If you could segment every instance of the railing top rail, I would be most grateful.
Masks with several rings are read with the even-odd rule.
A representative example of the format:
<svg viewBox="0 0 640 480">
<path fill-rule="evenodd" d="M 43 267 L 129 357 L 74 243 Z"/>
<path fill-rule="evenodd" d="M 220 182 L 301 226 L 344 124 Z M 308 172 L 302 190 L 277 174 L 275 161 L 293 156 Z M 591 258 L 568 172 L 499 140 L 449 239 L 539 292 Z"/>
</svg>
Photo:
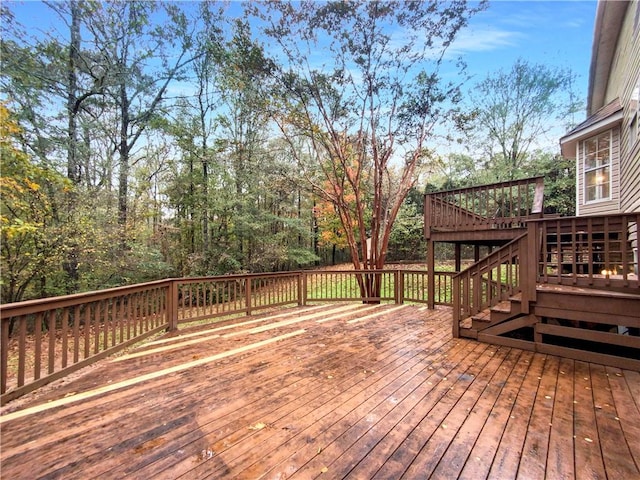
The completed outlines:
<svg viewBox="0 0 640 480">
<path fill-rule="evenodd" d="M 305 271 L 305 273 L 310 274 L 365 274 L 380 274 L 387 273 L 391 274 L 397 271 L 406 271 L 403 269 L 361 269 L 357 270 L 313 270 Z"/>
<path fill-rule="evenodd" d="M 457 194 L 481 190 L 488 190 L 513 186 L 534 184 L 544 179 L 544 176 L 536 176 L 522 179 L 501 182 L 490 184 L 486 184 L 475 186 L 458 188 L 447 190 L 442 190 L 425 194 L 426 197 L 431 196 L 435 196 Z"/>
<path fill-rule="evenodd" d="M 454 280 L 461 276 L 468 274 L 469 271 L 476 270 L 480 270 L 490 264 L 495 258 L 499 258 L 506 249 L 517 243 L 527 236 L 527 231 L 501 247 L 467 268 L 458 273 L 454 276 Z"/>
<path fill-rule="evenodd" d="M 36 299 L 19 302 L 0 304 L 0 318 L 23 315 L 40 311 L 57 309 L 120 296 L 138 292 L 150 288 L 167 286 L 174 282 L 186 284 L 210 281 L 228 281 L 259 278 L 266 278 L 289 277 L 303 273 L 334 274 L 392 274 L 396 269 L 366 270 L 311 270 L 307 271 L 299 270 L 280 272 L 257 273 L 178 278 L 171 278 L 138 284 L 118 287 L 69 295 Z"/>
<path fill-rule="evenodd" d="M 19 302 L 0 304 L 0 317 L 3 318 L 9 316 L 21 315 L 44 310 L 49 310 L 71 306 L 120 296 L 156 287 L 162 287 L 167 286 L 176 279 L 164 279 L 155 281 L 127 286 L 116 287 L 102 290 L 86 292 L 69 295 L 36 299 Z"/>
<path fill-rule="evenodd" d="M 240 280 L 250 278 L 263 278 L 267 277 L 271 278 L 274 277 L 298 275 L 302 273 L 302 270 L 293 270 L 291 271 L 255 273 L 237 274 L 207 276 L 191 277 L 186 277 L 171 279 L 183 283 L 194 283 L 208 281 Z"/>
<path fill-rule="evenodd" d="M 546 218 L 532 218 L 527 220 L 527 222 L 542 223 L 570 223 L 575 220 L 577 223 L 584 222 L 591 220 L 603 220 L 606 218 L 610 219 L 615 218 L 622 218 L 627 217 L 640 216 L 640 212 L 630 212 L 626 213 L 619 213 L 603 215 L 593 215 L 573 216 Z"/>
</svg>

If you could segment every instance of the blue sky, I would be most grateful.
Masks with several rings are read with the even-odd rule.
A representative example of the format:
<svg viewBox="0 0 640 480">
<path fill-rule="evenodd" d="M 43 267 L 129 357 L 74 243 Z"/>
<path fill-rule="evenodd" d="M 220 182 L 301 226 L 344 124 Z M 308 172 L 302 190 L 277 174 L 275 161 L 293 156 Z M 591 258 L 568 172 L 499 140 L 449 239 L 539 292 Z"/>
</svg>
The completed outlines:
<svg viewBox="0 0 640 480">
<path fill-rule="evenodd" d="M 578 77 L 576 84 L 576 93 L 582 98 L 586 99 L 596 5 L 596 1 L 495 1 L 490 3 L 489 8 L 472 19 L 470 27 L 464 32 L 454 46 L 466 59 L 470 73 L 475 75 L 474 80 L 481 80 L 488 74 L 501 69 L 508 71 L 517 58 L 521 57 L 530 62 L 571 69 Z"/>
<path fill-rule="evenodd" d="M 462 55 L 468 64 L 469 72 L 474 76 L 472 83 L 482 80 L 486 75 L 501 69 L 508 71 L 517 58 L 521 57 L 532 63 L 540 63 L 550 66 L 569 68 L 577 75 L 576 92 L 580 98 L 586 99 L 591 48 L 596 7 L 596 1 L 506 1 L 490 1 L 489 8 L 472 18 L 469 28 L 463 31 L 454 45 L 455 53 Z M 11 1 L 4 4 L 10 5 L 17 17 L 31 33 L 56 28 L 55 19 L 50 10 L 39 1 Z M 238 6 L 231 4 L 231 10 L 235 10 Z"/>
</svg>

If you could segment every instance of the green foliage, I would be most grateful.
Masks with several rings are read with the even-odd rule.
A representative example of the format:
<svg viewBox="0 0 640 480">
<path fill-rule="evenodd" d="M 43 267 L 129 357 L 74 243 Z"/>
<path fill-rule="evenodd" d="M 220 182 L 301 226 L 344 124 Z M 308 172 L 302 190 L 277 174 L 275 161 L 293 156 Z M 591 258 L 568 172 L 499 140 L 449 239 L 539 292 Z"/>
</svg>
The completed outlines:
<svg viewBox="0 0 640 480">
<path fill-rule="evenodd" d="M 422 197 L 416 189 L 412 189 L 412 194 L 408 196 L 400 210 L 391 232 L 389 243 L 389 251 L 388 258 L 391 260 L 424 260 L 426 255 L 426 242 L 424 239 L 424 223 L 423 204 Z"/>
<path fill-rule="evenodd" d="M 5 106 L 0 103 L 0 157 L 2 161 L 2 175 L 0 179 L 0 241 L 2 254 L 0 271 L 2 284 L 2 302 L 12 302 L 37 295 L 46 294 L 46 277 L 55 271 L 60 261 L 66 232 L 56 219 L 58 205 L 70 187 L 63 177 L 51 169 L 38 166 L 31 162 L 27 154 L 16 145 L 21 130 Z"/>
<path fill-rule="evenodd" d="M 467 134 L 467 138 L 485 159 L 498 180 L 511 180 L 518 177 L 531 159 L 531 149 L 541 148 L 546 136 L 554 127 L 554 122 L 565 122 L 582 106 L 574 100 L 571 90 L 574 76 L 569 70 L 551 68 L 540 64 L 532 64 L 519 58 L 508 72 L 501 70 L 487 76 L 487 78 L 475 85 L 469 101 L 472 106 L 472 114 L 467 116 L 467 122 L 460 125 Z M 555 138 L 547 140 L 557 143 Z M 565 129 L 570 125 L 561 124 Z"/>
</svg>

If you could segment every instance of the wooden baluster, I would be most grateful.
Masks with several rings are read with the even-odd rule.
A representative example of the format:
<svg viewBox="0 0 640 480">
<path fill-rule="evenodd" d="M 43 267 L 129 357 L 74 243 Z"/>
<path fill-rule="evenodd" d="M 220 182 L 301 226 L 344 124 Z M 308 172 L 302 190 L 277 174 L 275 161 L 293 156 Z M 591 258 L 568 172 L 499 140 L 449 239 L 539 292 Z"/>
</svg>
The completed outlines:
<svg viewBox="0 0 640 480">
<path fill-rule="evenodd" d="M 34 379 L 36 380 L 40 378 L 41 372 L 42 348 L 42 331 L 43 313 L 39 312 L 35 315 L 34 324 L 34 334 L 35 340 L 34 351 Z"/>
</svg>

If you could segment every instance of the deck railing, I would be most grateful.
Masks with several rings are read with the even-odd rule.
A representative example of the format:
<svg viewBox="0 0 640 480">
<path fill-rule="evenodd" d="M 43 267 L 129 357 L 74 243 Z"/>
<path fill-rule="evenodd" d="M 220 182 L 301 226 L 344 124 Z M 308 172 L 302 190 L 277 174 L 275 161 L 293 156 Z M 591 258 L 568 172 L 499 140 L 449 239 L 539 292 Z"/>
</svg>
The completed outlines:
<svg viewBox="0 0 640 480">
<path fill-rule="evenodd" d="M 0 385 L 2 403 L 41 386 L 168 328 L 173 301 L 170 293 L 172 286 L 171 280 L 150 283 L 81 294 L 0 305 L 1 326 Z M 11 393 L 5 400 L 5 395 L 10 389 Z"/>
<path fill-rule="evenodd" d="M 531 178 L 511 181 L 482 186 L 464 188 L 427 194 L 425 196 L 425 237 L 429 239 L 432 231 L 468 231 L 511 228 L 522 228 L 527 220 L 541 217 L 543 205 L 544 177 L 533 177 Z"/>
<path fill-rule="evenodd" d="M 453 277 L 453 333 L 456 338 L 459 334 L 459 324 L 462 319 L 470 317 L 481 312 L 485 309 L 493 306 L 520 292 L 523 306 L 528 306 L 528 302 L 535 297 L 535 283 L 529 274 L 530 270 L 529 236 L 525 233 Z"/>
<path fill-rule="evenodd" d="M 539 245 L 537 263 L 537 282 L 544 284 L 555 284 L 607 289 L 638 294 L 640 286 L 638 279 L 638 235 L 637 228 L 640 221 L 640 213 L 601 216 L 560 218 L 533 221 L 529 224 L 535 236 L 534 245 Z"/>
<path fill-rule="evenodd" d="M 427 272 L 420 270 L 382 270 L 377 271 L 305 271 L 174 279 L 75 295 L 1 305 L 0 404 L 4 403 L 160 332 L 174 330 L 187 323 L 237 315 L 248 315 L 262 310 L 290 305 L 336 301 L 401 302 L 428 303 Z M 438 304 L 452 305 L 451 272 L 436 272 L 435 299 Z M 378 295 L 363 298 L 360 287 L 362 281 L 379 286 Z"/>
</svg>

